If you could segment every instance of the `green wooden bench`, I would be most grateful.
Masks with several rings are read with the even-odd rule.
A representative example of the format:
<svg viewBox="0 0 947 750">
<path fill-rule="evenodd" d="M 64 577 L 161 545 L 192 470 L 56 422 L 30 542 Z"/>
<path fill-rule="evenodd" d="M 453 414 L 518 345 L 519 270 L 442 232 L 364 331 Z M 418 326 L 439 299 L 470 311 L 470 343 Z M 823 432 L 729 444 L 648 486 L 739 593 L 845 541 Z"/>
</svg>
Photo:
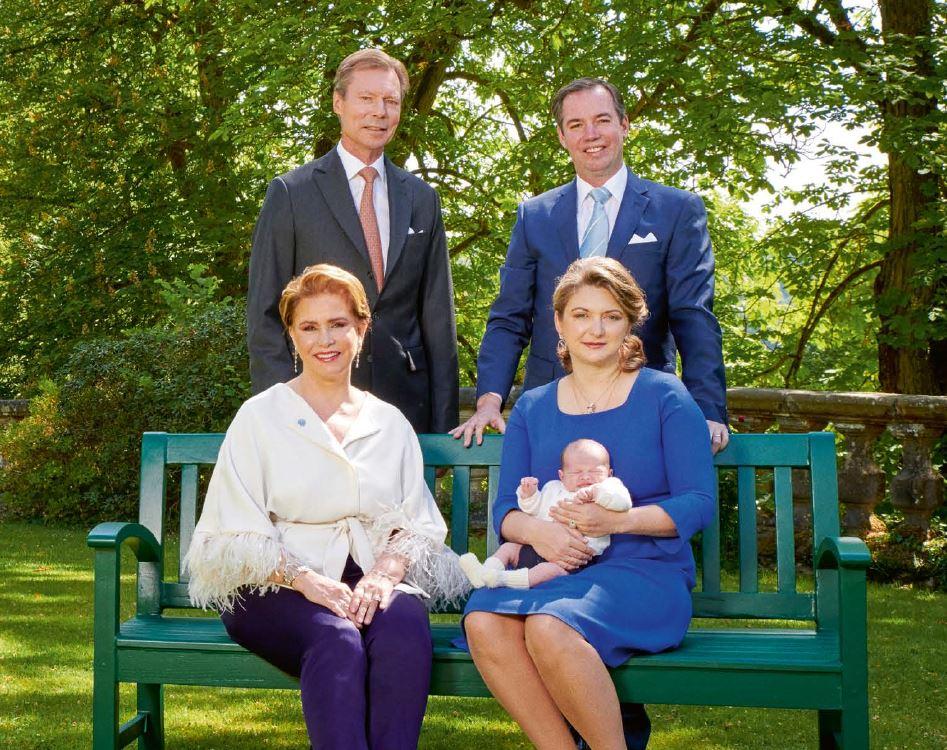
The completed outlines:
<svg viewBox="0 0 947 750">
<path fill-rule="evenodd" d="M 732 592 L 722 586 L 719 524 L 703 532 L 701 544 L 702 585 L 693 595 L 695 623 L 679 650 L 634 658 L 611 672 L 621 698 L 636 702 L 787 708 L 818 710 L 819 748 L 868 748 L 865 570 L 871 559 L 861 540 L 839 537 L 835 437 L 827 432 L 797 435 L 734 435 L 727 450 L 715 458 L 719 472 L 736 471 L 739 539 L 739 583 Z M 298 689 L 298 682 L 231 642 L 218 618 L 173 615 L 164 611 L 190 607 L 183 570 L 176 559 L 176 575 L 165 577 L 167 482 L 170 471 L 179 471 L 180 549 L 187 549 L 198 512 L 198 471 L 215 461 L 222 436 L 149 433 L 142 437 L 140 523 L 102 523 L 89 534 L 88 543 L 95 551 L 93 747 L 99 750 L 123 746 L 138 738 L 140 748 L 164 748 L 163 688 L 166 684 Z M 435 467 L 452 467 L 451 544 L 458 553 L 468 549 L 468 510 L 472 467 L 487 467 L 490 501 L 495 496 L 502 437 L 492 436 L 470 450 L 444 435 L 425 435 L 421 437 L 428 482 L 433 485 Z M 489 696 L 468 654 L 450 645 L 460 626 L 434 623 L 433 695 Z M 796 578 L 792 484 L 794 468 L 811 471 L 811 520 L 815 575 L 814 592 L 799 591 Z M 773 488 L 778 581 L 774 590 L 760 590 L 758 572 L 757 493 Z M 136 614 L 120 623 L 120 548 L 127 542 L 138 559 Z M 118 684 L 137 683 L 137 715 L 119 726 Z M 801 621 L 804 629 L 760 627 L 764 620 Z M 496 540 L 490 530 L 487 543 L 492 550 Z M 778 747 L 778 736 L 764 741 Z M 698 620 L 716 619 L 705 628 Z"/>
</svg>

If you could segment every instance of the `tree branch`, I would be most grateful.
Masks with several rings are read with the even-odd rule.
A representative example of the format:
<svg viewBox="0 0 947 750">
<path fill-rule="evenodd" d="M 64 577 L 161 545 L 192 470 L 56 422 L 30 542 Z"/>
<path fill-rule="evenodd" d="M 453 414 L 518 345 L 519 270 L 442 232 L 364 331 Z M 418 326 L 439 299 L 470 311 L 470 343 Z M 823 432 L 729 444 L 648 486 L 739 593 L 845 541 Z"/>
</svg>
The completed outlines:
<svg viewBox="0 0 947 750">
<path fill-rule="evenodd" d="M 792 363 L 784 379 L 784 385 L 789 389 L 793 378 L 800 368 L 804 350 L 819 321 L 835 301 L 847 288 L 852 283 L 864 274 L 873 269 L 881 266 L 884 261 L 883 257 L 850 272 L 832 291 L 825 299 L 810 322 L 808 330 L 803 330 L 800 335 L 800 339 L 797 345 L 796 351 L 792 357 Z"/>
<path fill-rule="evenodd" d="M 682 64 L 693 51 L 694 43 L 698 38 L 702 29 L 714 16 L 723 4 L 723 0 L 708 0 L 694 18 L 693 22 L 687 34 L 677 45 L 679 50 L 673 61 L 678 65 Z M 629 120 L 633 121 L 641 117 L 647 110 L 652 108 L 663 94 L 674 82 L 674 78 L 668 77 L 658 83 L 650 95 L 640 95 L 637 101 L 629 108 L 628 113 Z"/>
</svg>

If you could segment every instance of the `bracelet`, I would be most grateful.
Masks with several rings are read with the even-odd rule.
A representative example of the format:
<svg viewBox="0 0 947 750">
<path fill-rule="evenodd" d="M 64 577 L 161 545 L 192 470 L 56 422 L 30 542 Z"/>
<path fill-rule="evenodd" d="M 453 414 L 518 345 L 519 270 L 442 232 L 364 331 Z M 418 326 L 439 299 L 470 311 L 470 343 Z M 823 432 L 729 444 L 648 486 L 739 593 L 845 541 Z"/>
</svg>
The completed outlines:
<svg viewBox="0 0 947 750">
<path fill-rule="evenodd" d="M 303 565 L 299 565 L 293 562 L 286 561 L 280 575 L 282 579 L 282 584 L 292 589 L 294 581 L 301 575 L 312 570 L 307 566 Z"/>
<path fill-rule="evenodd" d="M 400 581 L 397 577 L 387 572 L 379 570 L 371 570 L 368 575 L 371 576 L 375 576 L 386 579 L 396 586 Z"/>
</svg>

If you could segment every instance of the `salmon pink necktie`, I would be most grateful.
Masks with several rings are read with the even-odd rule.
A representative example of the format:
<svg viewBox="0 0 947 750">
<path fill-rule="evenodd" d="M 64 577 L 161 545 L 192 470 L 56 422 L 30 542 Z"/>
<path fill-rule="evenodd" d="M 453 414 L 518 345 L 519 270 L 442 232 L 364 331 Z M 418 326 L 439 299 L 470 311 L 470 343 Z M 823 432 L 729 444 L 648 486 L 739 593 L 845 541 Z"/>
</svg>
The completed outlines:
<svg viewBox="0 0 947 750">
<path fill-rule="evenodd" d="M 360 219 L 378 292 L 381 292 L 384 281 L 384 265 L 381 239 L 373 199 L 373 186 L 378 173 L 374 167 L 366 166 L 357 173 L 366 181 L 361 198 L 359 211 Z"/>
</svg>

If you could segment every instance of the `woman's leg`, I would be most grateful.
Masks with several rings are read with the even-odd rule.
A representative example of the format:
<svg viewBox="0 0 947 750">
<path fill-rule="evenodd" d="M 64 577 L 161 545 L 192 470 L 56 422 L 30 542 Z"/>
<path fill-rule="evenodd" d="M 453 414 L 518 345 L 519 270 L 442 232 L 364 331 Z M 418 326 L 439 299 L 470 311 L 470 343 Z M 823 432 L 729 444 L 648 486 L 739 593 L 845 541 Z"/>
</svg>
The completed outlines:
<svg viewBox="0 0 947 750">
<path fill-rule="evenodd" d="M 310 602 L 294 590 L 281 589 L 264 595 L 248 594 L 232 613 L 222 615 L 223 622 L 233 640 L 285 672 L 300 678 L 303 713 L 313 750 L 368 750 L 366 735 L 366 657 L 361 634 L 349 620 L 338 617 L 325 608 Z"/>
<path fill-rule="evenodd" d="M 526 648 L 546 688 L 560 710 L 591 747 L 597 750 L 625 750 L 622 722 L 617 694 L 607 669 L 596 651 L 580 634 L 560 620 L 552 616 L 539 614 L 527 617 L 524 628 Z"/>
<path fill-rule="evenodd" d="M 483 612 L 472 612 L 464 618 L 464 628 L 473 659 L 488 688 L 494 696 L 523 730 L 534 745 L 541 750 L 575 750 L 575 744 L 561 713 L 544 685 L 526 648 L 523 617 Z"/>
<path fill-rule="evenodd" d="M 416 750 L 428 697 L 432 659 L 432 641 L 427 612 L 423 604 L 416 596 L 395 591 L 386 610 L 377 611 L 371 623 L 363 631 L 368 660 L 368 731 L 369 747 L 375 750 Z"/>
</svg>

